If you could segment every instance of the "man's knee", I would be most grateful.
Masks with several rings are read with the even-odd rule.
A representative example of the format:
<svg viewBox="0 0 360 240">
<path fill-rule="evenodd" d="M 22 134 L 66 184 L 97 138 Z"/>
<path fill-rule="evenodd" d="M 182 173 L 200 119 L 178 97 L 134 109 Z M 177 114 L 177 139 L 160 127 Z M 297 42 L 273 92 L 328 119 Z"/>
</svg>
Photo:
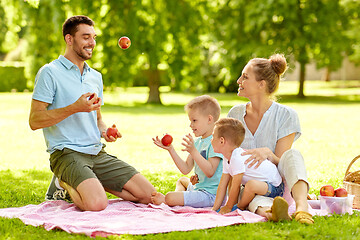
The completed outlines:
<svg viewBox="0 0 360 240">
<path fill-rule="evenodd" d="M 151 193 L 150 195 L 147 191 L 145 192 L 146 191 L 142 192 L 139 196 L 138 194 L 138 200 L 139 198 L 138 202 L 146 204 L 151 203 Z"/>
<path fill-rule="evenodd" d="M 84 207 L 87 208 L 83 210 L 90 211 L 101 211 L 105 209 L 107 207 L 108 203 L 108 199 L 106 198 L 96 198 L 94 199 L 88 199 L 88 200 Z"/>
<path fill-rule="evenodd" d="M 108 203 L 107 194 L 106 196 L 105 190 L 102 186 L 98 179 L 94 178 L 91 178 L 84 181 L 79 184 L 76 190 L 79 194 L 82 202 L 83 204 L 83 210 L 92 211 L 99 211 L 103 210 L 107 207 Z"/>
<path fill-rule="evenodd" d="M 151 194 L 156 190 L 152 184 L 142 175 L 140 173 L 136 173 L 124 186 L 124 190 L 125 189 L 131 193 L 134 197 L 138 199 L 137 202 L 144 203 L 144 204 L 151 203 Z M 135 188 L 129 187 L 132 186 L 136 186 L 135 190 L 130 190 Z"/>
</svg>

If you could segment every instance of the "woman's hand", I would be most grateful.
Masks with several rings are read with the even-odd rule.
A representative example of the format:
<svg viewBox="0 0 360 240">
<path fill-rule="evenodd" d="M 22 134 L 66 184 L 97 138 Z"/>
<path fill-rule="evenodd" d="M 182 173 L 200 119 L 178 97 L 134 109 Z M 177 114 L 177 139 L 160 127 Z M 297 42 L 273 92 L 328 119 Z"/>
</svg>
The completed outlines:
<svg viewBox="0 0 360 240">
<path fill-rule="evenodd" d="M 252 162 L 247 166 L 250 167 L 251 167 L 255 165 L 255 169 L 259 167 L 263 161 L 267 159 L 271 160 L 274 154 L 269 148 L 265 148 L 259 148 L 247 150 L 241 154 L 244 156 L 245 155 L 250 155 L 250 156 L 245 162 L 245 164 Z"/>
</svg>

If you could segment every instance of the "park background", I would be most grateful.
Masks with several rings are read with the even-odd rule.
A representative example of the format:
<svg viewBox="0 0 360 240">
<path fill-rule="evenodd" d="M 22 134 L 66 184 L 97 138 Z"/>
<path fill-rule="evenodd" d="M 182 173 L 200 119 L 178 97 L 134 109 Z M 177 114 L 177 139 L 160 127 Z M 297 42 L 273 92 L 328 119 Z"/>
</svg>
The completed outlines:
<svg viewBox="0 0 360 240">
<path fill-rule="evenodd" d="M 109 125 L 116 123 L 123 137 L 116 142 L 107 144 L 107 151 L 134 165 L 163 193 L 174 189 L 175 180 L 181 176 L 165 150 L 157 149 L 150 138 L 167 132 L 173 135 L 175 147 L 184 158 L 187 154 L 180 151 L 182 136 L 191 131 L 183 107 L 190 99 L 201 94 L 209 94 L 218 99 L 222 107 L 221 117 L 225 117 L 231 107 L 247 100 L 236 96 L 237 86 L 236 81 L 247 61 L 253 57 L 268 57 L 274 53 L 284 53 L 289 63 L 289 69 L 280 85 L 278 101 L 295 109 L 299 115 L 303 134 L 294 146 L 303 153 L 307 167 L 311 186 L 310 192 L 317 194 L 322 185 L 331 184 L 335 187 L 341 187 L 345 171 L 350 161 L 359 154 L 360 110 L 360 83 L 359 79 L 360 47 L 360 2 L 355 0 L 280 0 L 276 1 L 214 0 L 210 1 L 196 0 L 166 1 L 160 0 L 126 1 L 104 0 L 94 1 L 76 0 L 0 0 L 0 107 L 0 207 L 13 207 L 42 203 L 51 175 L 42 130 L 31 131 L 28 125 L 28 117 L 35 76 L 39 68 L 64 53 L 65 46 L 61 31 L 62 24 L 67 17 L 79 14 L 87 15 L 94 20 L 98 43 L 88 64 L 103 73 L 105 91 L 102 111 L 105 122 Z M 316 225 L 311 227 L 301 226 L 294 222 L 277 224 L 267 223 L 244 225 L 185 233 L 161 234 L 144 238 L 165 238 L 192 239 L 206 238 L 211 234 L 217 238 L 237 238 L 246 237 L 262 239 L 305 238 L 355 239 L 360 233 L 357 227 L 360 223 L 358 215 L 325 218 L 316 218 Z M 86 238 L 57 231 L 47 232 L 41 228 L 25 227 L 20 221 L 0 218 L 0 239 L 23 239 Z M 124 51 L 117 46 L 118 39 L 126 34 L 132 41 L 131 47 Z M 335 226 L 344 225 L 342 234 Z M 128 239 L 143 237 L 123 236 Z"/>
</svg>

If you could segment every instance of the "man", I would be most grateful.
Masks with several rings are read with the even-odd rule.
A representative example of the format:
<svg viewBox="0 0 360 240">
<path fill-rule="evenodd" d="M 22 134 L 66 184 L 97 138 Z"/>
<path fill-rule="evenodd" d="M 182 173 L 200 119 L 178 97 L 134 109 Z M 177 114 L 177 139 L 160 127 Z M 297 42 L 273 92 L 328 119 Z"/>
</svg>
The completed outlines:
<svg viewBox="0 0 360 240">
<path fill-rule="evenodd" d="M 93 50 L 96 44 L 95 37 L 94 22 L 86 16 L 73 16 L 66 20 L 63 26 L 63 34 L 66 45 L 65 54 L 40 69 L 36 77 L 34 91 L 32 99 L 29 123 L 32 130 L 43 129 L 44 136 L 47 144 L 47 150 L 50 154 L 50 167 L 54 174 L 59 180 L 60 187 L 64 188 L 69 194 L 76 206 L 83 210 L 94 211 L 99 211 L 106 208 L 108 201 L 105 191 L 127 200 L 146 204 L 150 202 L 151 194 L 155 189 L 148 180 L 128 164 L 108 154 L 104 150 L 105 145 L 100 142 L 101 136 L 108 142 L 113 142 L 117 139 L 106 135 L 107 125 L 102 121 L 101 108 L 103 96 L 103 86 L 101 74 L 88 66 L 85 60 L 91 59 Z M 118 138 L 122 135 L 117 132 Z"/>
</svg>

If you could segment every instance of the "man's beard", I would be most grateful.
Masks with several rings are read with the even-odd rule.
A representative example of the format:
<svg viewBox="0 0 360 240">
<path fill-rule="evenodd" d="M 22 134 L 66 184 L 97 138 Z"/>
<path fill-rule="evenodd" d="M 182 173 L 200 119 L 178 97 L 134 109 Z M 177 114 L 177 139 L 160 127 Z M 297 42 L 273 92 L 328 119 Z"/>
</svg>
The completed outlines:
<svg viewBox="0 0 360 240">
<path fill-rule="evenodd" d="M 92 52 L 88 54 L 91 54 L 89 55 L 85 53 L 89 53 L 83 48 L 79 47 L 81 45 L 77 44 L 77 42 L 75 39 L 74 42 L 73 49 L 77 55 L 79 57 L 83 60 L 85 61 L 86 60 L 90 59 L 92 56 Z M 92 47 L 91 49 L 93 49 Z"/>
<path fill-rule="evenodd" d="M 79 57 L 85 61 L 86 60 L 91 59 L 92 55 L 92 54 L 91 52 L 90 57 L 88 54 L 84 54 L 80 49 L 80 51 L 78 50 L 74 50 L 78 57 Z M 83 51 L 85 51 L 84 49 Z"/>
</svg>

